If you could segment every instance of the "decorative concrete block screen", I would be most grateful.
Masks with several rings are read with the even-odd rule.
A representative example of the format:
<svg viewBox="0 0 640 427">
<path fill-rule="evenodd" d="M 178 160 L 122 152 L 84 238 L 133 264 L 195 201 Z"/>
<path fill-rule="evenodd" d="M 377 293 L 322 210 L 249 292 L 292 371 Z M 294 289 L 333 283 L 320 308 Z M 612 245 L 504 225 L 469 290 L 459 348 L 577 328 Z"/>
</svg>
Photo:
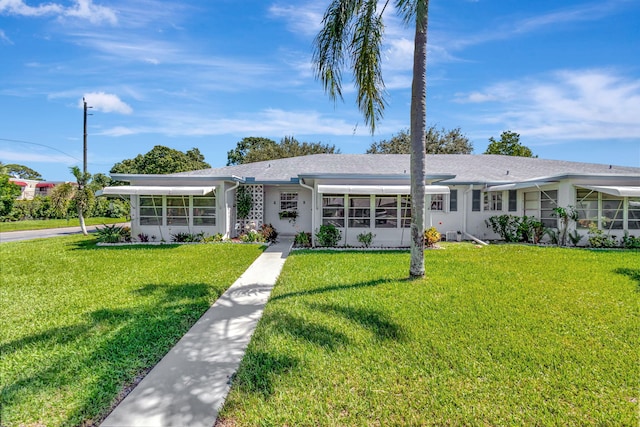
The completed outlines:
<svg viewBox="0 0 640 427">
<path fill-rule="evenodd" d="M 253 203 L 247 219 L 236 219 L 240 227 L 240 233 L 248 227 L 251 228 L 259 229 L 263 223 L 264 213 L 264 190 L 263 185 L 257 184 L 253 185 L 242 185 L 251 195 Z"/>
</svg>

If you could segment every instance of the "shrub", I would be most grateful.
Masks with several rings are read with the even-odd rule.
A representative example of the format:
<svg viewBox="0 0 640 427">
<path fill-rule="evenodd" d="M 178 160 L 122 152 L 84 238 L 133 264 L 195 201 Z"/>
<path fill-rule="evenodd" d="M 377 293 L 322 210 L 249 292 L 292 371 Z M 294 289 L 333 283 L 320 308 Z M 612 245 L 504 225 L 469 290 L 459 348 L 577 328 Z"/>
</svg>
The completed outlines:
<svg viewBox="0 0 640 427">
<path fill-rule="evenodd" d="M 336 247 L 341 238 L 341 231 L 331 224 L 320 226 L 319 230 L 316 234 L 317 243 L 321 246 L 328 247 Z"/>
<path fill-rule="evenodd" d="M 294 239 L 294 243 L 296 246 L 309 247 L 312 245 L 311 233 L 301 231 L 296 234 Z"/>
<path fill-rule="evenodd" d="M 435 227 L 431 227 L 424 231 L 425 246 L 430 247 L 434 247 L 436 243 L 440 241 L 441 237 L 441 235 L 437 230 Z"/>
<path fill-rule="evenodd" d="M 371 232 L 367 232 L 369 233 L 362 233 L 357 236 L 357 240 L 361 243 L 367 248 L 370 246 L 374 239 L 376 235 Z"/>
<path fill-rule="evenodd" d="M 495 233 L 499 234 L 504 241 L 508 242 L 518 242 L 522 240 L 522 230 L 521 225 L 523 220 L 520 216 L 506 215 L 493 216 L 489 218 L 487 226 L 491 227 Z"/>
<path fill-rule="evenodd" d="M 205 243 L 221 242 L 225 239 L 224 238 L 223 234 L 219 233 L 216 233 L 216 234 L 209 236 L 205 236 L 202 238 L 202 242 Z"/>
<path fill-rule="evenodd" d="M 598 228 L 597 222 L 592 222 L 589 224 L 588 239 L 589 245 L 594 248 L 611 248 L 616 246 L 616 239 L 608 235 L 605 235 L 604 231 Z"/>
<path fill-rule="evenodd" d="M 261 226 L 260 233 L 264 238 L 266 242 L 272 243 L 276 243 L 278 235 L 278 233 L 275 228 L 270 224 L 262 224 Z"/>
<path fill-rule="evenodd" d="M 147 234 L 143 233 L 139 233 L 137 236 L 139 241 L 144 243 L 149 242 L 149 237 Z"/>
<path fill-rule="evenodd" d="M 629 235 L 628 231 L 625 231 L 624 235 L 622 239 L 622 245 L 624 248 L 631 249 L 640 249 L 640 237 L 634 237 L 633 235 Z"/>
<path fill-rule="evenodd" d="M 114 224 L 115 225 L 106 225 L 102 228 L 96 228 L 98 242 L 105 243 L 114 243 L 131 242 L 131 228 L 123 226 L 119 226 Z"/>
<path fill-rule="evenodd" d="M 180 232 L 175 234 L 171 234 L 171 241 L 177 243 L 192 243 L 201 242 L 204 238 L 204 234 L 203 232 L 196 234 L 184 232 Z"/>
<path fill-rule="evenodd" d="M 251 230 L 246 233 L 241 235 L 240 236 L 240 240 L 245 243 L 261 242 L 265 242 L 266 240 L 264 236 L 261 233 L 254 230 Z"/>
</svg>

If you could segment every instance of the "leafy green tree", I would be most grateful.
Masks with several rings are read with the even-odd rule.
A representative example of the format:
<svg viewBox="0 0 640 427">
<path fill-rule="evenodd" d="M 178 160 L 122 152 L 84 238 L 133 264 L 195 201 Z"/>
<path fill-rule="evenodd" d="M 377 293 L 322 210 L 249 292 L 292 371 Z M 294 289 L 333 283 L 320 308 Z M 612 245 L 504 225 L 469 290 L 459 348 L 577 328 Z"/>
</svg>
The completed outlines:
<svg viewBox="0 0 640 427">
<path fill-rule="evenodd" d="M 471 154 L 473 151 L 473 145 L 463 133 L 459 127 L 448 131 L 443 128 L 440 130 L 436 129 L 434 125 L 427 129 L 426 142 L 426 154 Z M 401 131 L 390 139 L 372 143 L 370 147 L 366 152 L 368 154 L 409 154 L 411 146 L 411 138 L 408 129 Z"/>
<path fill-rule="evenodd" d="M 17 177 L 22 179 L 41 180 L 43 179 L 40 173 L 26 166 L 18 164 L 7 164 L 2 166 L 5 168 L 8 175 Z"/>
<path fill-rule="evenodd" d="M 0 217 L 4 217 L 10 214 L 12 210 L 17 197 L 21 195 L 21 190 L 19 186 L 10 181 L 9 180 L 9 176 L 5 174 L 0 174 Z"/>
<path fill-rule="evenodd" d="M 332 153 L 339 153 L 340 151 L 336 149 L 334 145 L 330 145 L 319 143 L 300 142 L 293 137 L 284 137 L 279 144 L 269 138 L 255 137 L 247 137 L 239 141 L 233 150 L 228 151 L 228 166 L 285 158 L 301 156 L 313 154 Z"/>
<path fill-rule="evenodd" d="M 95 196 L 89 185 L 91 178 L 91 174 L 82 172 L 79 167 L 73 165 L 70 169 L 78 184 L 66 183 L 58 185 L 52 190 L 51 197 L 51 201 L 54 208 L 60 215 L 65 216 L 73 204 L 78 211 L 77 212 L 81 229 L 84 235 L 88 234 L 84 218 L 86 213 L 90 211 L 95 201 Z"/>
<path fill-rule="evenodd" d="M 525 157 L 535 157 L 530 149 L 519 142 L 520 136 L 518 133 L 510 131 L 505 131 L 501 133 L 500 140 L 496 140 L 492 137 L 489 138 L 490 143 L 487 148 L 484 154 L 494 154 L 514 156 Z"/>
<path fill-rule="evenodd" d="M 96 173 L 98 174 L 93 175 L 92 179 L 89 185 L 91 189 L 94 193 L 97 191 L 102 189 L 110 185 L 112 181 L 110 177 L 106 175 L 101 173 Z"/>
<path fill-rule="evenodd" d="M 111 169 L 109 173 L 144 174 L 168 174 L 210 168 L 211 166 L 204 161 L 204 157 L 197 148 L 193 148 L 185 153 L 181 151 L 158 145 L 144 155 L 139 155 L 132 159 L 127 159 L 115 164 Z"/>
<path fill-rule="evenodd" d="M 382 2 L 382 7 L 378 9 L 378 0 L 332 0 L 323 17 L 323 27 L 315 39 L 313 60 L 317 76 L 321 81 L 325 90 L 333 100 L 342 97 L 342 71 L 347 64 L 354 77 L 358 106 L 373 134 L 377 121 L 382 118 L 385 104 L 380 54 L 384 29 L 383 16 L 389 1 Z M 426 158 L 426 94 L 427 36 L 429 0 L 394 0 L 395 8 L 406 24 L 415 23 L 413 74 L 410 114 L 411 156 L 411 198 L 412 204 L 410 277 L 421 277 L 425 275 L 424 258 L 424 221 Z"/>
</svg>

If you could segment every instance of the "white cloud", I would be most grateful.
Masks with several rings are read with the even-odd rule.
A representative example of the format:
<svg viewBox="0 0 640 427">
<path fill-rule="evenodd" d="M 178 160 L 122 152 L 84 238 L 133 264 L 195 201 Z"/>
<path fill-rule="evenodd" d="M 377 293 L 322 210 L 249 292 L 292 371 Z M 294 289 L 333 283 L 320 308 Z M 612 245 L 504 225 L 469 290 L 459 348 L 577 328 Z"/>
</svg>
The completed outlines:
<svg viewBox="0 0 640 427">
<path fill-rule="evenodd" d="M 562 140 L 573 139 L 631 139 L 637 141 L 640 133 L 640 80 L 628 78 L 611 71 L 595 69 L 596 70 L 563 70 L 546 75 L 499 83 L 480 91 L 475 91 L 468 94 L 458 94 L 458 102 L 482 104 L 484 113 L 479 120 L 485 123 L 502 123 L 504 128 L 516 129 L 524 135 L 546 139 Z"/>
<path fill-rule="evenodd" d="M 0 157 L 4 163 L 13 162 L 21 164 L 28 164 L 32 162 L 51 163 L 66 164 L 70 164 L 76 161 L 71 159 L 70 156 L 61 155 L 41 154 L 26 151 L 22 151 L 0 150 Z"/>
<path fill-rule="evenodd" d="M 130 114 L 134 111 L 130 106 L 121 100 L 117 95 L 104 93 L 105 92 L 94 92 L 90 93 L 86 93 L 84 97 L 88 105 L 98 111 L 106 112 L 107 113 L 112 112 L 124 114 Z M 79 101 L 79 106 L 83 106 L 82 100 Z"/>
<path fill-rule="evenodd" d="M 84 19 L 94 24 L 97 24 L 103 22 L 107 22 L 113 25 L 117 24 L 117 18 L 115 13 L 113 10 L 103 6 L 93 4 L 91 0 L 76 0 L 76 4 L 72 7 L 68 8 L 64 10 L 64 16 L 73 17 Z"/>
<path fill-rule="evenodd" d="M 0 42 L 1 42 L 12 45 L 14 44 L 12 41 L 5 33 L 1 28 L 0 30 Z"/>
<path fill-rule="evenodd" d="M 272 5 L 269 9 L 270 14 L 274 17 L 283 18 L 292 32 L 309 36 L 314 36 L 320 31 L 324 12 L 326 6 L 321 2 L 309 2 L 304 4 L 293 6 L 290 5 L 286 6 Z"/>
<path fill-rule="evenodd" d="M 0 14 L 4 14 L 33 17 L 44 16 L 56 16 L 59 18 L 71 17 L 86 20 L 94 24 L 105 22 L 115 25 L 117 21 L 116 13 L 111 9 L 100 5 L 96 5 L 90 0 L 75 0 L 73 5 L 69 7 L 54 3 L 41 4 L 35 7 L 27 5 L 23 0 L 0 0 Z"/>
</svg>

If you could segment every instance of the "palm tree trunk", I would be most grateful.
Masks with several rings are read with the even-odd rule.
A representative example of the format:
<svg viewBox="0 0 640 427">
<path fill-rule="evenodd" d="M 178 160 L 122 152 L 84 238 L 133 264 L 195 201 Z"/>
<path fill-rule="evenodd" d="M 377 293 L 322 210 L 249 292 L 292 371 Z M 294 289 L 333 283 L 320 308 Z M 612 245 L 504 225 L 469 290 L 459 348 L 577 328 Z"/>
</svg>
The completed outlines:
<svg viewBox="0 0 640 427">
<path fill-rule="evenodd" d="M 410 167 L 411 177 L 411 199 L 412 205 L 411 228 L 411 245 L 410 276 L 414 278 L 423 277 L 425 273 L 424 254 L 424 236 L 425 188 L 426 162 L 425 156 L 426 132 L 426 70 L 428 7 L 428 0 L 423 0 L 425 5 L 417 8 L 416 19 L 412 92 L 411 107 L 411 163 Z"/>
<path fill-rule="evenodd" d="M 78 215 L 80 227 L 82 232 L 84 236 L 88 235 L 88 233 L 85 222 L 82 209 L 79 205 L 77 209 L 78 211 Z"/>
</svg>

